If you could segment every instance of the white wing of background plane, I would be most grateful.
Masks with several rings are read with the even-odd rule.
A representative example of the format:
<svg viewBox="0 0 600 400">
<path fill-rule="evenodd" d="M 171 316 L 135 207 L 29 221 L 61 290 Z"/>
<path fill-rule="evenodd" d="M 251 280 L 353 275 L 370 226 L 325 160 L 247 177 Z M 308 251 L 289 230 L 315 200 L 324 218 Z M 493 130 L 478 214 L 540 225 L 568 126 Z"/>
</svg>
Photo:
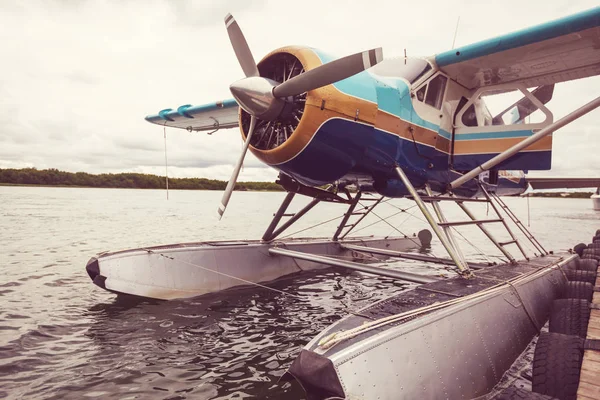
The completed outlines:
<svg viewBox="0 0 600 400">
<path fill-rule="evenodd" d="M 239 107 L 237 103 L 233 98 L 226 100 L 199 106 L 185 105 L 180 106 L 176 110 L 170 109 L 165 109 L 154 115 L 149 115 L 145 119 L 149 122 L 164 126 L 186 129 L 189 131 L 204 131 L 237 127 Z"/>
<path fill-rule="evenodd" d="M 600 74 L 600 6 L 593 9 L 530 28 L 448 51 L 435 56 L 435 61 L 440 70 L 462 85 L 470 89 L 507 83 L 521 83 L 528 87 L 540 86 L 592 76 Z"/>
<path fill-rule="evenodd" d="M 528 177 L 526 179 L 533 189 L 549 189 L 572 188 L 595 188 L 600 187 L 600 178 L 572 178 L 566 177 L 562 178 L 558 177 L 542 177 L 538 178 Z"/>
</svg>

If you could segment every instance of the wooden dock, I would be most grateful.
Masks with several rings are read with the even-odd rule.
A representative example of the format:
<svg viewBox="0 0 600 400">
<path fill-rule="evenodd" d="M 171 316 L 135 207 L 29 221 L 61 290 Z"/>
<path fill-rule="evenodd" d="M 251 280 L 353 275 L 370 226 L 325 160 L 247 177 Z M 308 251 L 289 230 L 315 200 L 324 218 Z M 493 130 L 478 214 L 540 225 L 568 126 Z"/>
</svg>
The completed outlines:
<svg viewBox="0 0 600 400">
<path fill-rule="evenodd" d="M 581 369 L 580 380 L 577 395 L 577 399 L 585 400 L 600 399 L 600 351 L 594 350 L 584 350 L 584 357 Z M 600 340 L 600 309 L 592 309 L 590 315 L 587 333 L 587 339 L 595 339 Z M 592 303 L 600 306 L 600 292 L 595 291 L 593 295 Z M 600 287 L 600 276 L 597 276 L 595 286 L 596 288 Z M 600 274 L 600 267 L 598 271 Z"/>
</svg>

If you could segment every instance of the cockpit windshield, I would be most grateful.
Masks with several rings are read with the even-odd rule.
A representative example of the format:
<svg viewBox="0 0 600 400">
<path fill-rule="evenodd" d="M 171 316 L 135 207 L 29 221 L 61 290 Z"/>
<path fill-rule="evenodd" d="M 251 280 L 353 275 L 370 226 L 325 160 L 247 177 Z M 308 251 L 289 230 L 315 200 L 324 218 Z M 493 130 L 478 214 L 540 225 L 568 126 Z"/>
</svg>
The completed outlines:
<svg viewBox="0 0 600 400">
<path fill-rule="evenodd" d="M 413 83 L 424 74 L 431 69 L 430 65 L 425 59 L 419 58 L 406 58 L 402 57 L 402 58 L 385 59 L 380 63 L 371 68 L 372 73 L 384 77 L 397 77 L 405 79 L 411 83 Z"/>
</svg>

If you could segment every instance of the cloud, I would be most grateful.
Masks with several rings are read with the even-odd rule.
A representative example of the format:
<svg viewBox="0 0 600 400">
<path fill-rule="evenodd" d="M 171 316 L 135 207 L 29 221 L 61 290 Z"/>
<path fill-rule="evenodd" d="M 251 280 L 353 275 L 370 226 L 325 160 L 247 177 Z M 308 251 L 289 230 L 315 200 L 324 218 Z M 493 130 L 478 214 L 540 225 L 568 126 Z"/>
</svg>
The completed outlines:
<svg viewBox="0 0 600 400">
<path fill-rule="evenodd" d="M 164 142 L 162 128 L 144 122 L 144 116 L 165 108 L 189 103 L 200 104 L 231 97 L 227 86 L 243 76 L 230 45 L 223 21 L 226 12 L 232 12 L 242 27 L 256 60 L 277 47 L 292 44 L 306 44 L 341 55 L 383 45 L 385 57 L 402 56 L 406 48 L 409 55 L 429 55 L 446 50 L 452 45 L 457 16 L 461 17 L 456 46 L 463 45 L 596 6 L 596 1 L 587 0 L 550 6 L 540 0 L 528 2 L 508 0 L 500 7 L 490 7 L 489 3 L 464 0 L 427 2 L 349 1 L 329 12 L 316 0 L 297 2 L 227 0 L 223 1 L 113 0 L 32 0 L 27 2 L 1 1 L 0 10 L 5 17 L 0 28 L 0 37 L 17 39 L 3 41 L 3 72 L 0 76 L 0 167 L 30 166 L 92 172 L 144 171 L 162 174 L 164 170 Z M 240 135 L 236 129 L 220 131 L 211 136 L 168 129 L 167 143 L 170 168 L 177 175 L 228 179 L 241 149 Z M 594 129 L 600 121 L 600 113 L 596 111 L 556 133 L 553 160 L 555 174 L 597 174 L 599 148 Z M 556 119 L 596 96 L 600 87 L 600 79 L 595 78 L 558 85 L 551 106 Z M 274 179 L 276 171 L 267 168 L 249 153 L 241 179 Z"/>
</svg>

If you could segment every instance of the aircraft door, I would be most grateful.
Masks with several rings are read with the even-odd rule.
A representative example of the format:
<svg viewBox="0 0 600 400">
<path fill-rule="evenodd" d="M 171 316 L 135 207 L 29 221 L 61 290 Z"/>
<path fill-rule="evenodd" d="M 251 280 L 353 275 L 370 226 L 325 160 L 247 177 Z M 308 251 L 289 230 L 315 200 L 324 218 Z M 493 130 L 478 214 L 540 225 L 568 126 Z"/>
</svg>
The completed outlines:
<svg viewBox="0 0 600 400">
<path fill-rule="evenodd" d="M 451 108 L 446 100 L 450 91 L 451 82 L 443 73 L 437 73 L 426 81 L 418 85 L 412 93 L 412 101 L 414 112 L 412 119 L 413 122 L 423 127 L 428 132 L 422 133 L 433 155 L 434 153 L 433 169 L 442 170 L 448 168 L 449 162 L 450 140 L 452 128 L 451 119 Z"/>
</svg>

